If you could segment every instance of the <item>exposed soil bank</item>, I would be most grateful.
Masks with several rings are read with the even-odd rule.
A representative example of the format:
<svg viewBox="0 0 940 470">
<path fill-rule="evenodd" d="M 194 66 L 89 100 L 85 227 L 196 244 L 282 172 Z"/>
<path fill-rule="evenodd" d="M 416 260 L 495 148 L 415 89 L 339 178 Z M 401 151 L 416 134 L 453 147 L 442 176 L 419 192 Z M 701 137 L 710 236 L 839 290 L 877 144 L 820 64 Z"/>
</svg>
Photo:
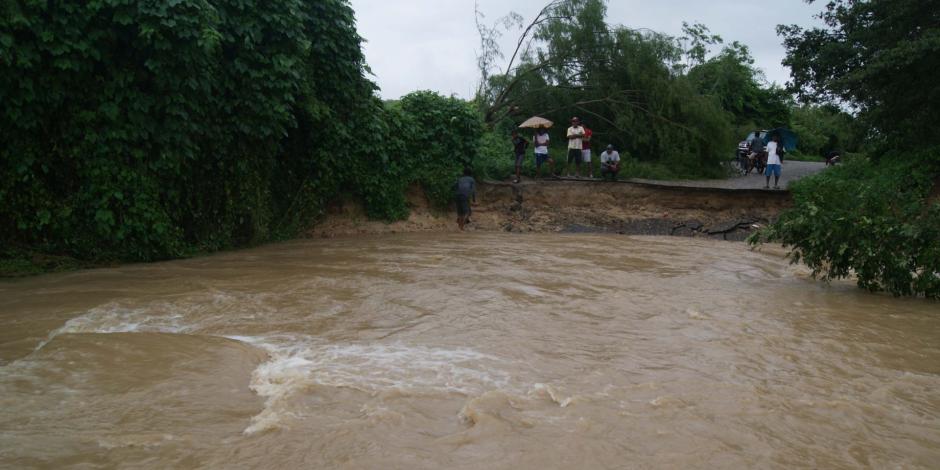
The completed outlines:
<svg viewBox="0 0 940 470">
<path fill-rule="evenodd" d="M 587 181 L 538 181 L 519 184 L 492 182 L 479 184 L 477 203 L 473 208 L 471 230 L 525 232 L 606 232 L 647 235 L 703 236 L 731 240 L 743 240 L 755 228 L 774 219 L 781 210 L 792 205 L 788 191 L 733 190 Z M 456 215 L 452 207 L 446 212 L 432 210 L 420 189 L 414 189 L 408 194 L 412 210 L 409 219 L 389 224 L 367 220 L 360 206 L 351 200 L 339 201 L 331 208 L 326 219 L 311 230 L 309 235 L 317 237 L 357 234 L 456 230 Z"/>
<path fill-rule="evenodd" d="M 527 181 L 517 185 L 499 182 L 481 183 L 469 230 L 525 232 L 598 232 L 646 235 L 698 236 L 730 240 L 742 240 L 757 227 L 774 219 L 781 209 L 791 206 L 790 192 L 747 189 L 665 186 L 665 182 L 654 183 L 548 180 L 544 181 Z M 411 212 L 409 219 L 388 224 L 367 219 L 359 202 L 352 198 L 336 201 L 330 208 L 326 218 L 306 233 L 311 237 L 329 237 L 345 235 L 414 232 L 456 232 L 456 215 L 453 205 L 446 211 L 432 209 L 420 188 L 412 188 L 408 195 Z M 120 265 L 116 260 L 82 261 L 67 257 L 13 250 L 9 247 L 0 261 L 0 278 L 29 276 L 44 273 Z"/>
</svg>

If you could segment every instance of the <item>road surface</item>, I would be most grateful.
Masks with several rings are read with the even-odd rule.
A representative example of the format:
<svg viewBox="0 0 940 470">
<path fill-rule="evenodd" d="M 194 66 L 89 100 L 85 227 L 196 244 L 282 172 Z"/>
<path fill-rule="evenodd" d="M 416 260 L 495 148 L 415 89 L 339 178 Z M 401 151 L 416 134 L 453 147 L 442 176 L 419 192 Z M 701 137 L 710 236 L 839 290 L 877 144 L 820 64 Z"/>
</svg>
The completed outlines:
<svg viewBox="0 0 940 470">
<path fill-rule="evenodd" d="M 622 179 L 617 182 L 672 188 L 716 189 L 726 191 L 764 191 L 765 177 L 752 172 L 749 176 L 738 175 L 724 179 L 702 180 L 657 180 L 637 178 Z M 784 161 L 779 185 L 782 191 L 788 190 L 789 183 L 804 177 L 821 172 L 826 169 L 825 162 Z M 576 182 L 602 182 L 602 179 L 594 179 L 565 177 L 560 180 Z M 537 181 L 530 178 L 523 178 L 522 185 L 537 184 Z M 490 181 L 491 184 L 510 184 L 512 183 L 496 182 Z M 768 189 L 765 191 L 778 191 L 780 190 Z"/>
<path fill-rule="evenodd" d="M 737 176 L 725 179 L 711 180 L 652 180 L 635 178 L 624 180 L 629 182 L 660 186 L 740 190 L 746 189 L 751 190 L 764 188 L 766 178 L 753 172 L 747 176 Z M 783 161 L 782 172 L 779 184 L 782 189 L 787 189 L 790 182 L 823 171 L 826 167 L 824 162 Z"/>
</svg>

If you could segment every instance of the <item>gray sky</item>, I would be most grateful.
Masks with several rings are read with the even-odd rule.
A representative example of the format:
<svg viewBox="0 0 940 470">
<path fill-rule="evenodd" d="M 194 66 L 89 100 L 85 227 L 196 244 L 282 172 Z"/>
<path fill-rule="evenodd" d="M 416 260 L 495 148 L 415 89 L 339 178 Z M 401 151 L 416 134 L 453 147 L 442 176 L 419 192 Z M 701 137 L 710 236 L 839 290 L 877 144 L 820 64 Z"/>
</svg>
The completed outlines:
<svg viewBox="0 0 940 470">
<path fill-rule="evenodd" d="M 359 34 L 367 40 L 364 46 L 367 61 L 372 69 L 384 99 L 394 99 L 415 90 L 433 90 L 447 95 L 454 94 L 466 98 L 471 97 L 477 81 L 476 56 L 479 40 L 474 21 L 474 0 L 350 0 L 356 14 Z M 812 16 L 822 8 L 820 4 L 808 5 L 801 0 L 658 0 L 609 0 L 607 23 L 624 25 L 631 28 L 646 28 L 676 36 L 681 35 L 682 21 L 703 23 L 729 43 L 736 40 L 749 46 L 759 68 L 764 71 L 769 81 L 784 84 L 790 73 L 781 63 L 785 52 L 774 29 L 777 24 L 815 25 L 819 22 Z M 479 4 L 489 24 L 513 10 L 529 22 L 548 0 L 480 0 Z M 518 31 L 504 35 L 502 49 L 507 56 L 511 54 Z"/>
</svg>

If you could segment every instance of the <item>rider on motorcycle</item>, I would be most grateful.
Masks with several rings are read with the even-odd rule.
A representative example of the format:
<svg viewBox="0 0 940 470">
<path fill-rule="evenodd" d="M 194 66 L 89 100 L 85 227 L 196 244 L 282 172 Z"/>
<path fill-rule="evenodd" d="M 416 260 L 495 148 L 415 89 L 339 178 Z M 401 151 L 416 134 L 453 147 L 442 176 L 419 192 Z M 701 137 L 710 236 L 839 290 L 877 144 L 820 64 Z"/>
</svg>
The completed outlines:
<svg viewBox="0 0 940 470">
<path fill-rule="evenodd" d="M 749 174 L 751 170 L 755 168 L 758 170 L 758 174 L 762 173 L 765 162 L 767 157 L 765 149 L 765 145 L 760 130 L 755 130 L 750 143 L 749 163 L 745 175 Z"/>
</svg>

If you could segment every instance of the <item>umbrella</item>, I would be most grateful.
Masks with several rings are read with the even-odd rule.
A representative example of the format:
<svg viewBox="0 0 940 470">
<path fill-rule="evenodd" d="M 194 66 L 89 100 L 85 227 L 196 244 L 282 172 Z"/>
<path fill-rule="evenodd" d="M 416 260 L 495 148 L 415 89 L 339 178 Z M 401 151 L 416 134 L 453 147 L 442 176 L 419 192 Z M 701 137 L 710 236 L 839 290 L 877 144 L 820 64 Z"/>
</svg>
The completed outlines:
<svg viewBox="0 0 940 470">
<path fill-rule="evenodd" d="M 773 135 L 776 134 L 780 136 L 780 140 L 783 146 L 786 151 L 793 151 L 797 146 L 798 142 L 798 138 L 794 132 L 788 129 L 780 127 L 782 128 L 777 128 L 767 131 L 764 137 L 765 143 L 769 142 Z"/>
<path fill-rule="evenodd" d="M 553 123 L 552 121 L 536 116 L 537 117 L 531 117 L 522 123 L 517 127 L 524 128 L 548 128 L 552 127 Z"/>
</svg>

